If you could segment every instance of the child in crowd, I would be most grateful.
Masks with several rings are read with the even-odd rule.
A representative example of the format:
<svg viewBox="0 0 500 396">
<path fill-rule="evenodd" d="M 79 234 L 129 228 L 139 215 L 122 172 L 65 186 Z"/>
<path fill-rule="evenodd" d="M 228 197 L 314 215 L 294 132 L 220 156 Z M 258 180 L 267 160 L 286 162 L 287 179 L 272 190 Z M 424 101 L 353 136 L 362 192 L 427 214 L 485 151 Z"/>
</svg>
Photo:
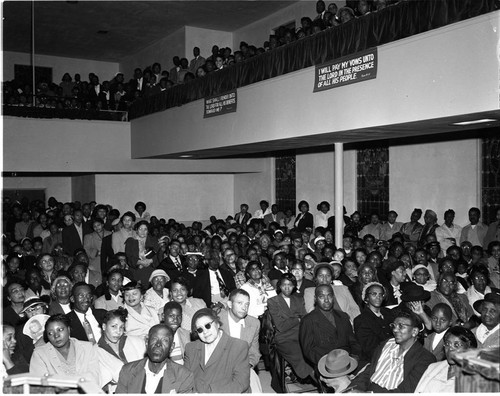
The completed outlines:
<svg viewBox="0 0 500 396">
<path fill-rule="evenodd" d="M 434 332 L 427 337 L 424 342 L 424 348 L 433 353 L 437 361 L 441 361 L 445 359 L 444 342 L 444 336 L 446 332 L 451 325 L 452 321 L 452 311 L 449 305 L 442 303 L 438 303 L 433 307 L 431 316 L 432 328 Z"/>
</svg>

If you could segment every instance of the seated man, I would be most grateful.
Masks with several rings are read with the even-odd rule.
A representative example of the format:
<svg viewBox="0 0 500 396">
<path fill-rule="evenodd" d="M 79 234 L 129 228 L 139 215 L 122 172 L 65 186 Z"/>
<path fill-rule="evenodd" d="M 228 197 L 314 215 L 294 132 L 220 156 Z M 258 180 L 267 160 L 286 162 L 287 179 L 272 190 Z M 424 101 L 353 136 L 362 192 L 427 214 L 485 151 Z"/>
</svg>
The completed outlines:
<svg viewBox="0 0 500 396">
<path fill-rule="evenodd" d="M 188 331 L 180 327 L 182 320 L 182 306 L 178 303 L 174 301 L 169 301 L 163 308 L 163 312 L 164 324 L 169 327 L 174 335 L 172 349 L 170 353 L 170 359 L 174 362 L 182 365 L 184 364 L 183 357 L 184 357 L 185 345 L 190 342 L 190 335 Z"/>
<path fill-rule="evenodd" d="M 346 286 L 334 284 L 332 286 L 334 293 L 333 303 L 335 309 L 342 311 L 348 314 L 351 322 L 361 313 L 349 290 Z M 314 279 L 316 286 L 323 285 L 331 285 L 333 278 L 333 269 L 331 265 L 327 264 L 318 264 L 314 269 Z M 315 287 L 309 287 L 304 290 L 304 299 L 306 312 L 310 312 L 314 310 L 315 294 Z"/>
<path fill-rule="evenodd" d="M 77 282 L 73 287 L 70 299 L 74 309 L 65 316 L 70 320 L 71 326 L 71 336 L 82 341 L 88 341 L 96 344 L 101 337 L 101 328 L 102 322 L 107 311 L 102 309 L 96 309 L 92 307 L 93 299 L 93 294 L 92 287 L 84 282 Z"/>
<path fill-rule="evenodd" d="M 474 303 L 474 309 L 480 313 L 482 324 L 472 330 L 477 339 L 479 348 L 498 348 L 500 344 L 500 293 L 497 291 L 486 294 L 483 300 L 479 300 Z"/>
<path fill-rule="evenodd" d="M 171 329 L 167 326 L 163 324 L 159 324 L 152 327 L 149 331 L 146 343 L 147 347 L 147 357 L 124 365 L 120 372 L 116 393 L 118 394 L 129 393 L 192 393 L 194 390 L 194 378 L 192 373 L 182 366 L 169 360 L 169 356 L 172 346 L 174 335 Z"/>
<path fill-rule="evenodd" d="M 394 337 L 379 345 L 375 351 L 370 364 L 349 384 L 354 388 L 353 392 L 359 391 L 381 393 L 395 392 L 400 393 L 413 393 L 424 372 L 430 364 L 436 362 L 435 356 L 424 348 L 418 341 L 418 336 L 423 327 L 419 317 L 411 312 L 401 311 L 395 315 L 395 319 L 391 326 Z"/>
<path fill-rule="evenodd" d="M 342 349 L 346 351 L 358 361 L 361 352 L 361 348 L 354 335 L 352 327 L 347 314 L 334 308 L 334 293 L 331 285 L 322 284 L 315 288 L 315 298 L 316 308 L 301 320 L 299 332 L 299 339 L 303 354 L 307 361 L 316 368 L 320 359 L 334 349 Z"/>
</svg>

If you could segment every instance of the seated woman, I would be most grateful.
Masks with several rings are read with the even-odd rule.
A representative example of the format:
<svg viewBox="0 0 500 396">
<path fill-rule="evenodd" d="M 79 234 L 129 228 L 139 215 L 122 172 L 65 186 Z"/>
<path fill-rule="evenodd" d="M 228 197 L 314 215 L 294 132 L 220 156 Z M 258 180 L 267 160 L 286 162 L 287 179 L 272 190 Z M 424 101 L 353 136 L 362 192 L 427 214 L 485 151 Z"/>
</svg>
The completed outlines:
<svg viewBox="0 0 500 396">
<path fill-rule="evenodd" d="M 466 295 L 468 299 L 470 305 L 473 306 L 476 301 L 484 299 L 484 296 L 489 293 L 491 293 L 489 271 L 485 265 L 477 264 L 471 266 L 468 271 L 471 285 L 467 290 Z M 481 314 L 474 309 L 474 314 L 478 316 Z"/>
<path fill-rule="evenodd" d="M 413 282 L 420 285 L 427 291 L 431 291 L 435 290 L 437 285 L 435 281 L 431 279 L 429 271 L 427 267 L 421 264 L 417 264 L 419 265 L 414 266 L 411 271 L 412 277 Z"/>
<path fill-rule="evenodd" d="M 52 300 L 49 306 L 49 310 L 48 314 L 51 315 L 59 313 L 62 314 L 66 314 L 71 311 L 70 302 L 70 298 L 73 285 L 72 281 L 66 276 L 58 276 L 53 282 L 51 288 L 51 292 Z"/>
<path fill-rule="evenodd" d="M 122 288 L 123 293 L 123 297 L 125 304 L 125 308 L 129 313 L 126 324 L 126 334 L 129 335 L 140 336 L 144 338 L 146 337 L 150 328 L 154 325 L 160 323 L 158 315 L 153 309 L 146 306 L 143 302 L 143 292 L 141 283 L 136 281 L 131 281 Z"/>
<path fill-rule="evenodd" d="M 456 292 L 457 286 L 457 281 L 455 275 L 449 272 L 444 272 L 439 276 L 436 290 L 430 292 L 431 296 L 430 300 L 425 304 L 432 309 L 437 303 L 447 303 L 452 309 L 453 314 L 452 318 L 452 322 L 454 325 L 459 323 L 466 324 L 468 323 L 473 313 L 472 307 L 471 307 L 465 294 L 459 294 Z"/>
<path fill-rule="evenodd" d="M 22 355 L 27 362 L 29 362 L 35 348 L 40 345 L 43 345 L 45 342 L 43 337 L 36 339 L 36 340 L 29 336 L 26 330 L 30 329 L 30 325 L 29 320 L 34 317 L 40 315 L 46 316 L 47 310 L 47 304 L 39 298 L 34 297 L 25 300 L 23 309 L 21 312 L 26 316 L 26 321 L 16 327 L 16 337 L 17 343 L 16 352 Z M 41 317 L 38 321 L 39 330 L 41 330 L 41 322 L 44 323 L 44 319 Z"/>
<path fill-rule="evenodd" d="M 143 358 L 146 350 L 145 342 L 143 337 L 129 335 L 125 335 L 125 329 L 128 311 L 121 306 L 117 309 L 108 311 L 104 317 L 102 325 L 102 335 L 97 344 L 101 348 L 124 363 L 138 360 Z M 120 369 L 117 369 L 118 374 Z"/>
<path fill-rule="evenodd" d="M 299 330 L 301 318 L 306 315 L 305 307 L 303 298 L 295 293 L 297 285 L 295 277 L 291 274 L 285 272 L 278 281 L 277 286 L 278 295 L 273 297 L 268 300 L 268 308 L 274 325 L 276 330 L 275 337 L 276 347 L 278 351 L 291 366 L 296 375 L 303 380 L 309 376 L 314 379 L 314 369 L 305 361 L 300 347 L 299 338 Z"/>
<path fill-rule="evenodd" d="M 219 317 L 210 308 L 203 308 L 196 312 L 192 319 L 192 335 L 198 335 L 199 339 L 186 345 L 184 366 L 194 374 L 195 382 L 195 391 L 199 393 L 250 393 L 250 377 L 248 349 L 248 342 L 228 336 L 222 329 Z"/>
<path fill-rule="evenodd" d="M 104 309 L 108 311 L 114 310 L 122 306 L 123 306 L 123 301 L 121 289 L 122 289 L 124 277 L 122 269 L 117 268 L 110 269 L 106 275 L 106 290 L 103 295 L 98 298 L 94 301 L 94 307 L 98 309 Z"/>
<path fill-rule="evenodd" d="M 249 293 L 250 297 L 250 305 L 248 311 L 248 315 L 258 318 L 262 315 L 267 308 L 267 302 L 269 298 L 276 296 L 276 292 L 270 283 L 264 281 L 260 263 L 256 261 L 250 261 L 245 269 L 245 274 L 247 281 L 241 288 Z"/>
<path fill-rule="evenodd" d="M 361 310 L 361 314 L 354 319 L 354 333 L 361 347 L 360 362 L 369 362 L 373 355 L 374 351 L 378 345 L 392 337 L 392 332 L 390 327 L 393 317 L 393 311 L 383 306 L 385 298 L 386 291 L 382 284 L 377 282 L 370 282 L 364 286 L 362 293 L 362 298 L 365 303 L 365 307 Z"/>
<path fill-rule="evenodd" d="M 455 382 L 458 370 L 456 363 L 453 359 L 453 355 L 477 347 L 477 343 L 476 339 L 471 331 L 461 326 L 455 326 L 448 329 L 444 336 L 444 342 L 445 360 L 429 365 L 427 369 L 423 374 L 415 390 L 415 393 L 455 393 Z"/>
<path fill-rule="evenodd" d="M 2 328 L 3 328 L 3 374 L 12 375 L 16 374 L 25 373 L 29 372 L 29 365 L 21 354 L 15 352 L 17 342 L 15 336 L 15 330 L 13 326 L 4 324 Z M 3 379 L 5 375 L 2 375 Z"/>
<path fill-rule="evenodd" d="M 365 303 L 362 296 L 362 292 L 365 286 L 369 283 L 378 281 L 375 268 L 370 264 L 364 263 L 359 266 L 358 271 L 358 277 L 356 282 L 349 287 L 349 290 L 360 309 L 364 309 Z"/>
<path fill-rule="evenodd" d="M 295 278 L 297 283 L 296 289 L 295 293 L 301 296 L 303 295 L 305 289 L 309 287 L 316 287 L 313 281 L 305 278 L 305 265 L 303 261 L 297 260 L 291 265 L 290 272 Z"/>
<path fill-rule="evenodd" d="M 353 379 L 350 385 L 354 388 L 352 392 L 365 391 L 379 393 L 387 393 L 391 391 L 399 393 L 413 393 L 423 374 L 430 364 L 436 361 L 434 355 L 423 348 L 418 339 L 423 327 L 419 317 L 411 312 L 399 311 L 396 315 L 391 327 L 394 337 L 379 345 L 374 352 L 370 365 Z"/>
<path fill-rule="evenodd" d="M 78 376 L 94 382 L 101 386 L 100 381 L 101 376 L 99 364 L 95 364 L 99 361 L 98 351 L 98 347 L 90 342 L 80 341 L 70 337 L 70 321 L 65 315 L 57 314 L 50 317 L 45 324 L 45 333 L 49 341 L 47 344 L 37 347 L 33 353 L 30 363 L 30 374 L 39 376 L 52 375 Z"/>
<path fill-rule="evenodd" d="M 163 313 L 163 308 L 166 303 L 170 301 L 170 295 L 169 290 L 165 287 L 170 278 L 165 271 L 161 269 L 156 269 L 158 270 L 154 270 L 149 278 L 149 283 L 151 286 L 146 292 L 144 298 L 144 304 L 154 309 L 158 314 L 161 320 Z"/>
<path fill-rule="evenodd" d="M 355 260 L 349 257 L 345 257 L 345 258 L 342 262 L 343 266 L 342 271 L 338 279 L 342 282 L 343 285 L 349 287 L 356 283 L 358 279 L 358 268 Z"/>
<path fill-rule="evenodd" d="M 182 317 L 181 328 L 191 332 L 191 323 L 193 315 L 200 309 L 206 307 L 204 300 L 198 298 L 190 297 L 192 290 L 191 286 L 187 279 L 181 276 L 180 276 L 171 283 L 170 290 L 172 301 L 174 301 L 181 305 L 182 309 Z"/>
</svg>

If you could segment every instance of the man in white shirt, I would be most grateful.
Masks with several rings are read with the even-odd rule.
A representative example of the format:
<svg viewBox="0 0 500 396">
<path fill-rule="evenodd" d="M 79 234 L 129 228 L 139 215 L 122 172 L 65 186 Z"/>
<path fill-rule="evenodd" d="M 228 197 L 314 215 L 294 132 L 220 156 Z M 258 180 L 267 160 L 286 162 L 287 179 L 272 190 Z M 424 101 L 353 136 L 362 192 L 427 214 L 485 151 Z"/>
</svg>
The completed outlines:
<svg viewBox="0 0 500 396">
<path fill-rule="evenodd" d="M 391 239 L 394 234 L 399 232 L 401 228 L 403 223 L 399 222 L 396 222 L 398 215 L 396 211 L 392 210 L 388 212 L 388 221 L 381 226 L 380 235 L 380 240 L 387 241 Z"/>
<path fill-rule="evenodd" d="M 147 350 L 145 358 L 125 364 L 120 371 L 116 393 L 119 394 L 134 393 L 149 394 L 162 393 L 160 394 L 190 393 L 194 393 L 194 378 L 192 373 L 181 365 L 173 362 L 169 359 L 169 355 L 172 349 L 172 344 L 174 335 L 171 329 L 167 326 L 163 324 L 159 324 L 152 327 L 149 331 L 146 343 Z"/>
<path fill-rule="evenodd" d="M 479 209 L 473 207 L 468 212 L 470 224 L 469 224 L 462 229 L 460 240 L 460 244 L 464 241 L 470 241 L 473 246 L 478 245 L 483 247 L 483 242 L 487 232 L 488 227 L 481 222 L 480 221 L 480 216 L 481 214 Z"/>
<path fill-rule="evenodd" d="M 443 257 L 446 255 L 446 251 L 450 246 L 457 245 L 460 240 L 461 233 L 463 228 L 453 223 L 455 217 L 455 213 L 453 209 L 448 209 L 444 214 L 444 218 L 445 222 L 441 226 L 437 228 L 435 232 L 437 240 L 440 244 L 441 250 Z"/>
</svg>

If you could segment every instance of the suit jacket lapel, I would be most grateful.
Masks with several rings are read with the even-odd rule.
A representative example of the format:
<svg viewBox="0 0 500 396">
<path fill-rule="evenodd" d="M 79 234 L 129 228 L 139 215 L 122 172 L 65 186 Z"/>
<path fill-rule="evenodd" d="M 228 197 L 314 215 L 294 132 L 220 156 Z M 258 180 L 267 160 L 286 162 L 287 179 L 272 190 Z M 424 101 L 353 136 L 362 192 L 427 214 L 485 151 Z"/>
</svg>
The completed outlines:
<svg viewBox="0 0 500 396">
<path fill-rule="evenodd" d="M 131 393 L 140 393 L 144 384 L 145 378 L 145 365 L 148 358 L 145 358 L 141 360 L 141 364 L 140 364 L 136 366 L 134 371 L 130 372 L 130 383 L 133 384 L 133 389 L 130 389 Z"/>
<path fill-rule="evenodd" d="M 218 345 L 216 347 L 209 359 L 205 367 L 207 367 L 219 361 L 221 358 L 229 340 L 229 336 L 224 333 L 223 333 Z M 204 363 L 205 359 L 205 349 L 203 345 L 203 353 L 202 360 Z"/>
</svg>

